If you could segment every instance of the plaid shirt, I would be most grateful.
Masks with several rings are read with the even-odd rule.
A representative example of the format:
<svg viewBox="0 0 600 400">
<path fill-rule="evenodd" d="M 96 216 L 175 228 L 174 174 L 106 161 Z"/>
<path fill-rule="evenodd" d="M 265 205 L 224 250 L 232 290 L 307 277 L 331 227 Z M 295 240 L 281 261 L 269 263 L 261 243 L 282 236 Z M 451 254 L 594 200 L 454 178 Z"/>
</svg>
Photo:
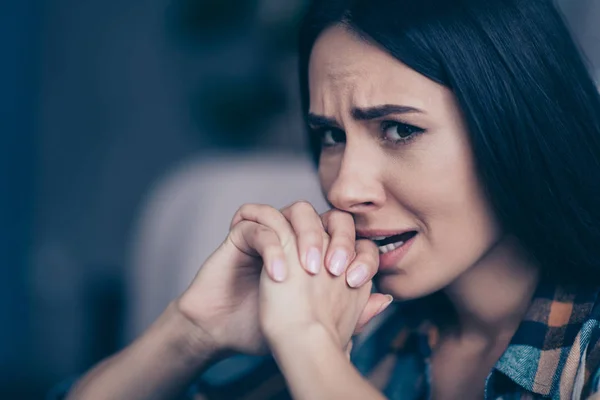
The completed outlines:
<svg viewBox="0 0 600 400">
<path fill-rule="evenodd" d="M 558 287 L 548 284 L 540 284 L 535 292 L 531 305 L 507 348 L 488 376 L 485 387 L 485 399 L 532 399 L 541 398 L 564 399 L 579 399 L 591 397 L 600 391 L 600 303 L 597 298 L 598 290 Z M 364 340 L 353 348 L 352 361 L 360 372 L 389 399 L 415 400 L 428 399 L 430 395 L 429 359 L 439 337 L 438 329 L 431 319 L 425 318 L 434 311 L 441 314 L 434 302 L 421 300 L 397 305 L 381 325 Z M 251 360 L 255 365 L 225 381 L 216 370 L 204 377 L 191 390 L 187 398 L 197 400 L 209 399 L 282 400 L 291 398 L 286 388 L 285 381 L 271 358 Z"/>
</svg>

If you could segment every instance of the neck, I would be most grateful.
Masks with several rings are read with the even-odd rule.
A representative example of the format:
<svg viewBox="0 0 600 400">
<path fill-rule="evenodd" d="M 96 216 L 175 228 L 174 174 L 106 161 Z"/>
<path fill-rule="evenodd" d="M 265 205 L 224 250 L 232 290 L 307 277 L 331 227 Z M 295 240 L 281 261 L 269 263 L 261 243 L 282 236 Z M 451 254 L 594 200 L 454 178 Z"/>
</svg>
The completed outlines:
<svg viewBox="0 0 600 400">
<path fill-rule="evenodd" d="M 493 340 L 501 336 L 512 336 L 527 311 L 539 279 L 539 270 L 514 239 L 507 237 L 498 242 L 491 250 L 470 269 L 444 290 L 456 312 L 459 331 L 462 335 L 473 335 Z"/>
</svg>

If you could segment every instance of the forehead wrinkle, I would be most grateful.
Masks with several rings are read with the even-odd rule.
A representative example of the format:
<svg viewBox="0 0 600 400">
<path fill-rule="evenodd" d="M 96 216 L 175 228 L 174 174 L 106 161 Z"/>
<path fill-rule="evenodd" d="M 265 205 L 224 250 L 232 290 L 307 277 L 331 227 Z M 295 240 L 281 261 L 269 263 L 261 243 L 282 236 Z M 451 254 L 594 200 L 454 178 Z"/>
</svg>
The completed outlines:
<svg viewBox="0 0 600 400">
<path fill-rule="evenodd" d="M 368 71 L 362 69 L 355 66 L 353 68 L 349 68 L 348 65 L 353 63 L 349 60 L 346 62 L 337 59 L 331 61 L 326 64 L 326 78 L 333 83 L 340 83 L 351 82 L 364 78 L 368 75 Z"/>
</svg>

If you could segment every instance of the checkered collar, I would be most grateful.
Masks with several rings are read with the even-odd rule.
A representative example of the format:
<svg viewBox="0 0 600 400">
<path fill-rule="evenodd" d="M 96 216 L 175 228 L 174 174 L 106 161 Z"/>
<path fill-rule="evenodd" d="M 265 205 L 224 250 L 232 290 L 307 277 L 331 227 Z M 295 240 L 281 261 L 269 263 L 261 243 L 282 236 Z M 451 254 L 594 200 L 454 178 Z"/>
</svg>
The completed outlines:
<svg viewBox="0 0 600 400">
<path fill-rule="evenodd" d="M 528 309 L 508 347 L 496 364 L 490 375 L 489 383 L 508 379 L 527 391 L 543 396 L 556 397 L 561 378 L 569 373 L 565 368 L 570 354 L 578 355 L 583 349 L 571 353 L 572 346 L 579 346 L 583 343 L 579 339 L 582 334 L 582 329 L 586 323 L 596 323 L 600 318 L 600 307 L 595 307 L 599 289 L 559 286 L 542 280 L 538 285 Z M 407 323 L 396 337 L 391 346 L 394 351 L 403 352 L 417 343 L 418 351 L 425 359 L 429 358 L 439 339 L 439 329 L 432 319 L 424 317 L 439 314 L 439 302 L 427 298 L 424 302 L 418 301 L 401 311 L 408 316 Z M 418 337 L 416 343 L 412 338 Z"/>
<path fill-rule="evenodd" d="M 569 374 L 565 369 L 570 355 L 578 357 L 585 348 L 578 348 L 576 352 L 571 351 L 574 346 L 580 347 L 583 343 L 581 335 L 587 332 L 584 328 L 585 323 L 596 323 L 598 289 L 559 286 L 546 282 L 541 282 L 538 286 L 528 310 L 513 337 L 510 344 L 497 363 L 495 369 L 526 390 L 544 396 L 555 397 L 561 378 Z M 579 365 L 579 357 L 575 363 L 570 362 L 571 365 Z"/>
</svg>

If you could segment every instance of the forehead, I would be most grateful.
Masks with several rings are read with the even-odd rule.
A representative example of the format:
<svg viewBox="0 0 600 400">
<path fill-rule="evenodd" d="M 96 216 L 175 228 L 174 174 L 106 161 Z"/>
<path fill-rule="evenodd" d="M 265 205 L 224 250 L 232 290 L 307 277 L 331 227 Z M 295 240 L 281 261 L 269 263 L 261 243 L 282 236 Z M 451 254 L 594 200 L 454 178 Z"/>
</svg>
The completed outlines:
<svg viewBox="0 0 600 400">
<path fill-rule="evenodd" d="M 383 67 L 396 60 L 385 52 L 361 39 L 353 32 L 343 25 L 334 25 L 323 32 L 315 42 L 311 55 L 309 69 L 309 73 L 320 78 L 327 78 L 333 80 L 346 80 L 360 77 L 370 72 L 374 72 L 372 68 Z"/>
<path fill-rule="evenodd" d="M 375 103 L 387 103 L 410 102 L 411 106 L 426 108 L 433 98 L 446 95 L 445 88 L 413 70 L 379 47 L 362 39 L 343 25 L 336 25 L 325 30 L 316 41 L 311 54 L 309 65 L 309 80 L 311 103 L 311 109 L 325 101 L 324 97 L 336 96 L 349 97 L 354 106 L 369 106 Z"/>
</svg>

